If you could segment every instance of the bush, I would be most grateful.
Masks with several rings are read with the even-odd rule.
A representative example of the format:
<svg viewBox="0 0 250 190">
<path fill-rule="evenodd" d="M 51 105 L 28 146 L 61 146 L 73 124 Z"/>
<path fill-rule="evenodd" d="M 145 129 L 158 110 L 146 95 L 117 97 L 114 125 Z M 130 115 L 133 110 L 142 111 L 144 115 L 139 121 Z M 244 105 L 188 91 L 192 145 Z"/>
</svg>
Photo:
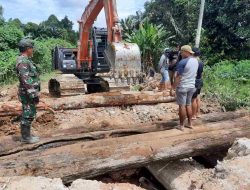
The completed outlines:
<svg viewBox="0 0 250 190">
<path fill-rule="evenodd" d="M 16 58 L 18 54 L 17 51 L 13 50 L 10 50 L 6 51 L 0 51 L 0 66 L 1 70 L 0 71 L 0 85 L 4 84 L 8 84 L 15 80 L 16 80 L 16 72 L 15 70 Z"/>
<path fill-rule="evenodd" d="M 48 73 L 52 71 L 52 66 L 51 61 L 52 63 L 51 50 L 56 46 L 67 47 L 71 47 L 73 46 L 69 43 L 63 40 L 59 39 L 41 39 L 35 41 L 34 55 L 32 59 L 37 66 L 40 74 L 43 74 Z M 16 72 L 15 67 L 16 62 L 16 58 L 18 55 L 18 50 L 16 49 L 4 51 L 0 51 L 0 85 L 8 84 L 13 82 L 17 80 Z"/>
<path fill-rule="evenodd" d="M 9 24 L 5 23 L 4 25 L 0 27 L 0 51 L 4 51 L 12 49 L 15 49 L 20 40 L 22 39 L 24 35 L 21 29 L 17 27 L 17 26 L 13 24 Z"/>
<path fill-rule="evenodd" d="M 66 40 L 59 39 L 49 38 L 51 39 L 46 39 L 36 40 L 35 43 L 35 48 L 34 55 L 32 59 L 34 62 L 38 67 L 40 74 L 48 73 L 52 71 L 52 51 L 56 46 L 65 47 L 73 47 L 70 43 L 65 41 Z"/>
<path fill-rule="evenodd" d="M 216 64 L 212 67 L 206 67 L 205 70 L 204 80 L 205 86 L 205 91 L 207 95 L 212 96 L 217 98 L 222 106 L 224 106 L 227 111 L 233 111 L 240 107 L 249 107 L 250 105 L 250 60 L 244 60 L 240 61 L 224 61 Z"/>
</svg>

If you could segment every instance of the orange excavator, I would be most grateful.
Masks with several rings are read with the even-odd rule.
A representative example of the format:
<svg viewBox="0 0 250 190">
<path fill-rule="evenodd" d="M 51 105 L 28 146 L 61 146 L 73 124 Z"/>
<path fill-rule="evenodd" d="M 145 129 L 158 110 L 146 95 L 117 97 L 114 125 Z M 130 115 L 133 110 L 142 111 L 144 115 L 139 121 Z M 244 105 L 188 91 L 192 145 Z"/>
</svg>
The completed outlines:
<svg viewBox="0 0 250 190">
<path fill-rule="evenodd" d="M 141 75 L 141 61 L 140 50 L 137 44 L 127 43 L 122 41 L 122 29 L 119 23 L 119 18 L 117 12 L 116 0 L 90 0 L 79 22 L 79 40 L 77 48 L 66 48 L 56 47 L 52 52 L 52 64 L 55 70 L 59 70 L 63 74 L 74 74 L 77 78 L 82 80 L 86 84 L 88 93 L 103 92 L 109 91 L 109 85 L 107 81 L 96 75 L 100 73 L 109 73 L 109 76 L 113 78 L 116 84 L 120 79 L 122 83 L 126 80 L 128 84 L 137 82 Z M 60 96 L 61 90 L 60 81 L 52 78 L 49 82 L 49 91 L 52 96 Z M 94 22 L 103 8 L 105 12 L 107 28 L 99 28 L 93 27 Z"/>
</svg>

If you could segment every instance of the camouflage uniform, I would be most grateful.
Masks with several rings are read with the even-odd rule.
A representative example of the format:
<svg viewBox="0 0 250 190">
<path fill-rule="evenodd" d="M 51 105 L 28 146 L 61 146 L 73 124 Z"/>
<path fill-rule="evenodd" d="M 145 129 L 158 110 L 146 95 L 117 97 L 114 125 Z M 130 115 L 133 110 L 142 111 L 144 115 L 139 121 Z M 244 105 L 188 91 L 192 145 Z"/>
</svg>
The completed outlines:
<svg viewBox="0 0 250 190">
<path fill-rule="evenodd" d="M 34 100 L 39 100 L 38 96 L 40 89 L 40 84 L 39 75 L 36 67 L 33 63 L 31 59 L 23 55 L 22 55 L 17 58 L 17 61 L 16 68 L 20 83 L 18 93 L 19 99 L 22 104 L 22 112 L 21 125 L 21 129 L 22 137 L 29 137 L 30 135 L 30 131 L 31 125 L 36 115 L 36 103 L 38 103 L 39 102 Z"/>
</svg>

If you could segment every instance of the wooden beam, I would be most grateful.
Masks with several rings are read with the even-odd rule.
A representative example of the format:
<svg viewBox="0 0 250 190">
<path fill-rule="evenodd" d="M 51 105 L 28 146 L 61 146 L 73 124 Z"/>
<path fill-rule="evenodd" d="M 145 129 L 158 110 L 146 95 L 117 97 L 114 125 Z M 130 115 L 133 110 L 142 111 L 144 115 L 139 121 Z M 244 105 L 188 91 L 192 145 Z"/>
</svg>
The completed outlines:
<svg viewBox="0 0 250 190">
<path fill-rule="evenodd" d="M 40 147 L 47 146 L 47 147 L 56 146 L 58 147 L 82 141 L 91 141 L 109 138 L 121 137 L 154 132 L 174 129 L 180 122 L 174 119 L 174 120 L 151 123 L 139 124 L 131 126 L 123 125 L 125 126 L 111 126 L 105 129 L 105 131 L 88 131 L 92 128 L 88 127 L 87 128 L 85 123 L 83 124 L 79 123 L 71 125 L 71 123 L 67 124 L 70 129 L 57 130 L 55 134 L 46 135 L 41 137 L 41 141 L 39 143 L 30 145 L 26 145 L 20 142 L 20 137 L 12 136 L 2 137 L 0 140 L 0 156 L 4 156 L 23 151 L 31 151 L 36 149 Z M 243 111 L 241 112 L 233 112 L 217 113 L 213 113 L 204 115 L 203 114 L 199 120 L 195 120 L 193 124 L 194 126 L 203 125 L 208 123 L 224 121 L 227 120 L 240 118 L 249 115 L 249 113 Z"/>
<path fill-rule="evenodd" d="M 169 96 L 169 92 L 135 92 L 127 91 L 129 92 L 123 91 L 125 92 L 115 92 L 101 93 L 85 95 L 75 96 L 63 98 L 54 98 L 43 100 L 41 102 L 37 107 L 38 110 L 48 110 L 48 109 L 57 111 L 58 110 L 70 110 L 99 107 L 116 106 L 142 105 L 153 104 L 173 102 L 176 101 L 174 97 Z M 16 101 L 12 101 L 8 102 L 0 103 L 0 117 L 7 116 L 15 116 L 21 114 L 21 104 Z"/>
<path fill-rule="evenodd" d="M 136 135 L 125 137 L 107 139 L 85 142 L 79 142 L 74 144 L 58 147 L 41 147 L 33 151 L 26 151 L 6 156 L 0 157 L 0 177 L 25 175 L 40 176 L 44 176 L 52 178 L 62 178 L 65 183 L 69 183 L 78 178 L 89 178 L 101 175 L 113 171 L 144 166 L 154 161 L 163 160 L 172 160 L 187 157 L 201 155 L 205 153 L 218 151 L 229 147 L 236 138 L 246 137 L 250 137 L 250 117 L 235 119 L 235 120 L 219 122 L 196 127 L 193 130 L 187 129 L 183 132 L 174 129 L 172 130 Z"/>
</svg>

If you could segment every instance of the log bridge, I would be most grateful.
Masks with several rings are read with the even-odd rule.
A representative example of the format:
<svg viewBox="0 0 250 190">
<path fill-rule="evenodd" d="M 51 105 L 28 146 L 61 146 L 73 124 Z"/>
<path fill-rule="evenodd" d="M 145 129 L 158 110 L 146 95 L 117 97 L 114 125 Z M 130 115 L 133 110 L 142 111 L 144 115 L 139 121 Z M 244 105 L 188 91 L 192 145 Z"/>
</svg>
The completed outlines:
<svg viewBox="0 0 250 190">
<path fill-rule="evenodd" d="M 150 163 L 161 160 L 169 161 L 182 158 L 207 154 L 221 151 L 229 148 L 236 138 L 246 137 L 250 138 L 250 121 L 249 112 L 234 113 L 230 112 L 228 113 L 217 113 L 205 115 L 195 123 L 194 129 L 185 128 L 183 132 L 174 128 L 179 123 L 175 121 L 169 121 L 131 126 L 127 129 L 119 129 L 119 126 L 114 126 L 114 128 L 107 131 L 97 131 L 89 133 L 84 132 L 81 127 L 68 131 L 58 131 L 58 133 L 42 137 L 41 142 L 31 145 L 20 144 L 15 137 L 5 137 L 0 139 L 0 177 L 28 175 L 33 176 L 43 176 L 51 178 L 61 178 L 65 183 L 69 183 L 78 178 L 91 178 L 115 171 L 146 166 Z"/>
</svg>

